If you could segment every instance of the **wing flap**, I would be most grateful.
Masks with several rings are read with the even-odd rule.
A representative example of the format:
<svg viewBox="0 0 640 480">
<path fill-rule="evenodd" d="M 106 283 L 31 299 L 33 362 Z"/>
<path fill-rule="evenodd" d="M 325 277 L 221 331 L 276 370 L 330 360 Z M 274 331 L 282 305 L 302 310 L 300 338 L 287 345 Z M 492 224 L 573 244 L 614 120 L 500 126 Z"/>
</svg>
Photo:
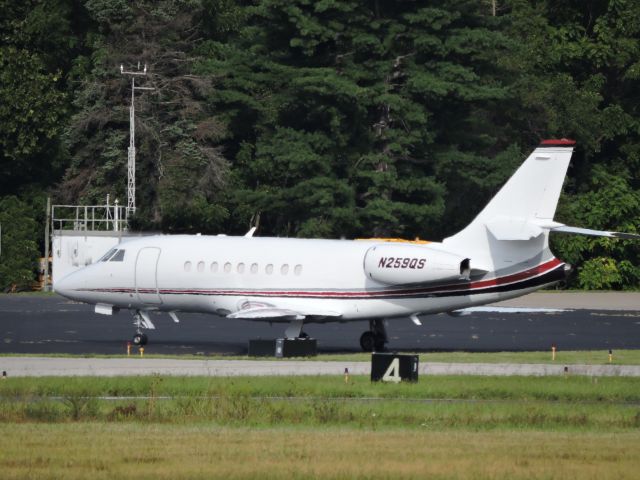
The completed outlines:
<svg viewBox="0 0 640 480">
<path fill-rule="evenodd" d="M 270 307 L 258 307 L 254 308 L 244 309 L 228 315 L 227 318 L 251 319 L 284 318 L 289 318 L 293 320 L 300 320 L 305 318 L 305 316 L 296 311 L 285 309 Z"/>
<path fill-rule="evenodd" d="M 506 314 L 529 313 L 548 313 L 548 314 L 565 312 L 570 310 L 565 309 L 549 308 L 539 308 L 517 307 L 486 306 L 478 306 L 476 307 L 472 307 L 446 312 L 451 316 L 457 317 L 469 315 L 473 313 L 501 313 Z"/>
<path fill-rule="evenodd" d="M 340 317 L 343 315 L 333 311 L 311 308 L 306 308 L 302 309 L 296 308 L 290 308 L 282 306 L 277 306 L 269 304 L 255 304 L 247 302 L 242 305 L 238 311 L 227 315 L 227 318 L 250 319 L 270 319 L 268 318 L 287 320 L 302 320 L 311 317 Z"/>
</svg>

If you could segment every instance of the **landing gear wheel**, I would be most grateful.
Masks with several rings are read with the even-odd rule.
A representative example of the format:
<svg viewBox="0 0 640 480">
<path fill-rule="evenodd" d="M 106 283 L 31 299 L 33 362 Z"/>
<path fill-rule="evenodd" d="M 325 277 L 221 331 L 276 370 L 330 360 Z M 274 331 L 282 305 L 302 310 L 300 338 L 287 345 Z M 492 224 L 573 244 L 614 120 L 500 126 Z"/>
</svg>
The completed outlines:
<svg viewBox="0 0 640 480">
<path fill-rule="evenodd" d="M 309 338 L 309 336 L 306 332 L 302 332 L 298 335 L 298 339 L 305 340 Z"/>
<path fill-rule="evenodd" d="M 368 352 L 373 352 L 376 347 L 376 337 L 374 333 L 370 331 L 365 331 L 360 338 L 360 344 L 363 351 Z"/>
<path fill-rule="evenodd" d="M 388 343 L 388 337 L 386 331 L 384 320 L 379 318 L 369 319 L 370 330 L 363 333 L 360 339 L 360 344 L 363 350 L 363 351 L 370 352 L 374 351 L 381 352 L 385 350 L 385 344 Z"/>
<path fill-rule="evenodd" d="M 143 346 L 147 344 L 148 343 L 148 339 L 146 335 L 141 333 L 136 333 L 133 337 L 133 341 L 132 339 L 133 344 L 139 346 Z"/>
</svg>

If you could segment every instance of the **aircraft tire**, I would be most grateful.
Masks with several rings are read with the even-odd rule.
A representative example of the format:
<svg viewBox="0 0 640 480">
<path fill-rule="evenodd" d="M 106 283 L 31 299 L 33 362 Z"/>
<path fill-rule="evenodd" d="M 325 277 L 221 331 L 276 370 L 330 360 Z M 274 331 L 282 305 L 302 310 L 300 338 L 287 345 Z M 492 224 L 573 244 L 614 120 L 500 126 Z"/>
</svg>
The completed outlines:
<svg viewBox="0 0 640 480">
<path fill-rule="evenodd" d="M 364 332 L 360 338 L 360 343 L 362 350 L 366 352 L 371 352 L 375 350 L 376 344 L 376 337 L 374 333 L 370 331 Z"/>
<path fill-rule="evenodd" d="M 148 342 L 148 337 L 144 334 L 135 334 L 132 341 L 134 345 L 141 346 L 145 346 Z"/>
</svg>

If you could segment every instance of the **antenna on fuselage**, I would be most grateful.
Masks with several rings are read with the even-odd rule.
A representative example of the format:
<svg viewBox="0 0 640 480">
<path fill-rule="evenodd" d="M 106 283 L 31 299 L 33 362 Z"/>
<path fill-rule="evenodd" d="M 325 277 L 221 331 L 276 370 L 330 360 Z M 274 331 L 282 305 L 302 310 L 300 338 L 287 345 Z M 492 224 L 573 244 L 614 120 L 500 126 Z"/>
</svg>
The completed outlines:
<svg viewBox="0 0 640 480">
<path fill-rule="evenodd" d="M 135 160 L 136 153 L 135 146 L 135 109 L 134 102 L 136 90 L 155 90 L 151 87 L 143 87 L 134 85 L 136 76 L 146 76 L 147 72 L 147 66 L 145 63 L 143 70 L 140 72 L 140 62 L 138 62 L 137 71 L 125 71 L 122 63 L 120 66 L 120 74 L 131 76 L 131 94 L 130 117 L 130 143 L 128 149 L 128 156 L 127 171 L 128 175 L 127 184 L 127 206 L 125 211 L 127 219 L 136 212 L 136 199 L 135 170 L 136 169 Z"/>
</svg>

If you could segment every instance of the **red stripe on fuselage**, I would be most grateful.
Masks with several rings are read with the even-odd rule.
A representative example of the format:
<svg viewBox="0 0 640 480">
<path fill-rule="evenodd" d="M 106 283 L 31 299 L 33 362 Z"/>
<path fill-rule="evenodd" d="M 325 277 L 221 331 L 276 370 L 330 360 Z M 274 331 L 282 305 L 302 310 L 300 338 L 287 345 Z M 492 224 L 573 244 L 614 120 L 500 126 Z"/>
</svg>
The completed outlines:
<svg viewBox="0 0 640 480">
<path fill-rule="evenodd" d="M 294 290 L 217 290 L 195 289 L 139 289 L 129 288 L 95 289 L 90 291 L 121 293 L 163 294 L 170 295 L 174 294 L 185 295 L 253 296 L 282 297 L 333 298 L 374 298 L 390 296 L 402 296 L 460 291 L 476 291 L 523 281 L 533 278 L 550 271 L 562 264 L 556 257 L 549 261 L 527 270 L 502 277 L 471 282 L 467 284 L 455 284 L 427 287 L 396 289 L 390 288 L 374 291 L 316 291 Z"/>
</svg>

